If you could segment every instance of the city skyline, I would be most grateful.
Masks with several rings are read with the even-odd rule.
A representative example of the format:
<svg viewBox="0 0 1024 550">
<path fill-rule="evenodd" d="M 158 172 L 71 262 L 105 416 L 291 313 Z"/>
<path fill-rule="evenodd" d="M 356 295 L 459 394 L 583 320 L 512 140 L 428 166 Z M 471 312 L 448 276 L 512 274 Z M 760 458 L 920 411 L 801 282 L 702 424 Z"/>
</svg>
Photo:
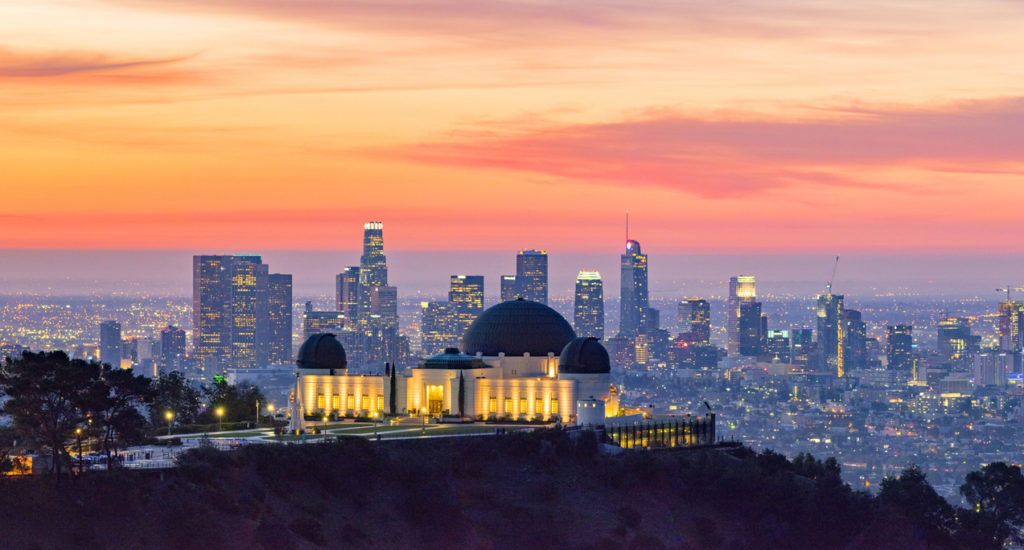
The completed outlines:
<svg viewBox="0 0 1024 550">
<path fill-rule="evenodd" d="M 4 37 L 0 42 L 0 98 L 13 109 L 3 129 L 6 203 L 0 209 L 0 249 L 328 249 L 339 247 L 336 230 L 374 216 L 389 221 L 391 250 L 516 250 L 525 245 L 560 251 L 596 252 L 620 240 L 622 212 L 633 211 L 635 231 L 651 254 L 773 252 L 843 254 L 875 252 L 1021 252 L 1003 237 L 1017 229 L 1017 215 L 1007 205 L 1024 199 L 1021 160 L 1024 80 L 1009 70 L 1024 53 L 1016 32 L 1024 7 L 1011 2 L 900 3 L 740 2 L 727 4 L 652 2 L 635 7 L 603 2 L 497 2 L 454 7 L 451 3 L 260 1 L 114 3 L 88 0 L 72 4 L 48 1 L 0 6 Z M 77 223 L 84 211 L 105 223 Z M 565 208 L 586 197 L 586 208 Z"/>
</svg>

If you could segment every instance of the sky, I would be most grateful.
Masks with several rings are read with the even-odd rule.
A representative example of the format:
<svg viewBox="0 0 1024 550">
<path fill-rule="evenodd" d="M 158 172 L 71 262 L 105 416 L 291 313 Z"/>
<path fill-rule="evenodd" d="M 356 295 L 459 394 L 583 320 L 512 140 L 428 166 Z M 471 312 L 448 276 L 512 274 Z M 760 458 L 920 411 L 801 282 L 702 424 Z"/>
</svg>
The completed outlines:
<svg viewBox="0 0 1024 550">
<path fill-rule="evenodd" d="M 353 249 L 364 220 L 384 221 L 388 249 L 403 251 L 512 251 L 535 247 L 563 253 L 606 253 L 614 259 L 625 237 L 624 216 L 630 210 L 631 233 L 651 254 L 821 254 L 826 272 L 833 254 L 1019 254 L 1024 168 L 1024 2 L 1013 0 L 888 1 L 762 0 L 707 1 L 205 0 L 35 0 L 0 2 L 0 249 L 249 251 Z"/>
</svg>

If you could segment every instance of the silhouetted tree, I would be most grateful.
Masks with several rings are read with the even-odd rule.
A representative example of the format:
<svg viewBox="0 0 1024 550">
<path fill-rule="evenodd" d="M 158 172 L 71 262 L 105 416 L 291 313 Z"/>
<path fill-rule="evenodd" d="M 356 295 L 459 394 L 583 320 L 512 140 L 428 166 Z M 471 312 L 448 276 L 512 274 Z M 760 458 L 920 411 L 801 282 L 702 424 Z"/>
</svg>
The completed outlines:
<svg viewBox="0 0 1024 550">
<path fill-rule="evenodd" d="M 461 418 L 464 414 L 465 398 L 464 382 L 464 378 L 463 373 L 460 369 L 459 376 L 459 387 L 457 396 L 458 414 Z"/>
<path fill-rule="evenodd" d="M 939 545 L 949 540 L 956 518 L 953 507 L 937 493 L 917 466 L 912 466 L 903 470 L 899 477 L 887 477 L 882 480 L 878 498 L 881 503 L 901 511 L 925 536 L 929 545 Z"/>
<path fill-rule="evenodd" d="M 6 358 L 4 366 L 0 371 L 0 390 L 9 398 L 3 407 L 3 412 L 10 416 L 17 431 L 43 448 L 48 449 L 52 458 L 52 470 L 59 478 L 65 461 L 70 462 L 66 444 L 76 427 L 86 422 L 89 411 L 100 410 L 108 391 L 100 376 L 101 368 L 98 363 L 70 359 L 63 351 L 31 353 L 26 351 L 19 359 Z"/>
<path fill-rule="evenodd" d="M 199 391 L 188 383 L 183 375 L 175 370 L 158 378 L 154 384 L 155 394 L 150 405 L 150 422 L 154 427 L 161 426 L 166 427 L 165 415 L 168 411 L 172 412 L 176 421 L 183 424 L 197 423 L 201 401 Z"/>
<path fill-rule="evenodd" d="M 148 378 L 134 375 L 131 369 L 117 369 L 104 365 L 101 374 L 103 382 L 107 389 L 107 395 L 97 403 L 94 418 L 98 420 L 102 431 L 101 444 L 107 458 L 107 469 L 111 468 L 111 454 L 116 452 L 119 442 L 128 445 L 139 443 L 144 439 L 146 422 L 136 407 L 152 400 L 156 393 Z"/>
<path fill-rule="evenodd" d="M 390 409 L 392 414 L 397 414 L 397 410 L 396 381 L 396 368 L 392 368 L 390 382 L 391 380 L 389 395 L 389 401 Z"/>
<path fill-rule="evenodd" d="M 982 539 L 993 541 L 993 548 L 1000 548 L 1008 540 L 1018 545 L 1024 541 L 1022 533 L 1024 526 L 1024 477 L 1019 466 L 1013 466 L 1000 462 L 996 462 L 968 474 L 959 490 L 965 499 L 972 504 L 974 513 L 978 515 L 973 521 L 973 526 L 982 532 Z"/>
<path fill-rule="evenodd" d="M 237 422 L 252 419 L 258 401 L 265 402 L 266 400 L 258 388 L 251 385 L 246 386 L 232 385 L 221 379 L 217 379 L 212 386 L 202 388 L 207 398 L 207 409 L 202 415 L 207 422 L 213 422 L 218 421 L 213 412 L 218 408 L 224 408 L 223 420 L 229 422 Z"/>
</svg>

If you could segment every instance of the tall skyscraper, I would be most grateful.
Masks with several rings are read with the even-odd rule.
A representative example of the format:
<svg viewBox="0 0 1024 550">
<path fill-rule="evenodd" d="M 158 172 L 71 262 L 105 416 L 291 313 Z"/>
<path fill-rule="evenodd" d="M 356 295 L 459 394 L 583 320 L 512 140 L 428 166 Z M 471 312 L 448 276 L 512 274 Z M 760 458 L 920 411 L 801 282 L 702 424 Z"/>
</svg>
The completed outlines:
<svg viewBox="0 0 1024 550">
<path fill-rule="evenodd" d="M 514 300 L 517 298 L 518 288 L 515 275 L 502 275 L 500 281 L 500 298 L 501 302 Z"/>
<path fill-rule="evenodd" d="M 620 257 L 620 335 L 627 337 L 632 337 L 647 332 L 647 315 L 649 306 L 648 281 L 648 260 L 647 255 L 642 253 L 640 243 L 634 240 L 627 240 L 625 251 Z"/>
<path fill-rule="evenodd" d="M 246 368 L 265 365 L 268 357 L 269 315 L 269 270 L 257 255 L 214 256 L 196 255 L 193 261 L 193 345 L 198 367 L 207 375 L 216 375 L 228 368 Z"/>
<path fill-rule="evenodd" d="M 1024 330 L 1021 329 L 1024 324 L 1024 303 L 1010 300 L 999 303 L 999 321 L 998 325 L 999 339 L 999 350 L 1003 352 L 1010 352 L 1017 353 L 1024 349 Z"/>
<path fill-rule="evenodd" d="M 523 250 L 517 255 L 516 266 L 516 277 L 517 295 L 525 299 L 541 303 L 546 305 L 548 298 L 548 257 L 546 251 L 540 250 Z"/>
<path fill-rule="evenodd" d="M 183 373 L 186 354 L 186 335 L 185 331 L 175 326 L 170 325 L 160 331 L 158 367 L 159 374 L 163 375 L 175 370 Z"/>
<path fill-rule="evenodd" d="M 360 275 L 360 267 L 356 266 L 349 266 L 344 269 L 344 271 L 336 276 L 336 283 L 337 311 L 341 312 L 345 315 L 349 328 L 355 328 L 358 323 L 358 302 Z"/>
<path fill-rule="evenodd" d="M 763 348 L 762 343 L 763 338 L 762 331 L 762 306 L 761 302 L 753 301 L 745 301 L 740 303 L 739 329 L 739 355 L 750 357 L 755 357 L 761 354 Z"/>
<path fill-rule="evenodd" d="M 866 324 L 862 319 L 861 311 L 850 309 L 843 310 L 844 333 L 844 369 L 848 371 L 865 369 L 867 362 L 867 352 L 866 343 L 867 339 Z"/>
<path fill-rule="evenodd" d="M 100 362 L 108 364 L 115 369 L 121 368 L 122 346 L 122 342 L 121 325 L 115 320 L 110 320 L 99 323 L 100 341 L 99 351 L 100 355 Z"/>
<path fill-rule="evenodd" d="M 580 271 L 575 284 L 574 305 L 574 329 L 579 337 L 593 337 L 599 340 L 604 340 L 604 312 L 603 283 L 598 271 Z"/>
<path fill-rule="evenodd" d="M 913 348 L 913 337 L 912 333 L 913 327 L 910 325 L 896 325 L 887 327 L 887 342 L 886 353 L 889 370 L 907 371 L 911 371 L 914 365 Z"/>
<path fill-rule="evenodd" d="M 358 299 L 358 320 L 360 327 L 368 324 L 372 310 L 373 294 L 377 288 L 387 286 L 388 280 L 386 257 L 383 253 L 383 224 L 379 222 L 368 222 L 364 224 L 363 251 L 360 259 Z"/>
<path fill-rule="evenodd" d="M 792 363 L 804 366 L 806 367 L 812 360 L 813 346 L 813 332 L 811 328 L 805 327 L 791 329 L 791 359 Z"/>
<path fill-rule="evenodd" d="M 421 331 L 421 352 L 423 356 L 431 356 L 442 352 L 447 348 L 458 347 L 461 335 L 457 334 L 457 312 L 454 306 L 449 302 L 430 302 L 422 304 Z"/>
<path fill-rule="evenodd" d="M 703 299 L 689 299 L 679 303 L 677 323 L 680 334 L 687 341 L 694 343 L 710 343 L 711 321 L 710 303 Z"/>
<path fill-rule="evenodd" d="M 791 363 L 791 344 L 790 331 L 786 330 L 771 330 L 767 332 L 765 348 L 766 356 L 769 361 L 773 361 L 777 360 L 783 363 Z"/>
<path fill-rule="evenodd" d="M 755 276 L 740 276 L 730 277 L 729 288 L 728 315 L 727 326 L 728 344 L 727 348 L 729 357 L 740 355 L 740 310 L 742 302 L 756 302 L 756 287 Z"/>
<path fill-rule="evenodd" d="M 456 323 L 456 332 L 460 337 L 483 311 L 484 303 L 484 277 L 480 275 L 452 275 L 450 279 L 449 302 L 455 307 Z"/>
<path fill-rule="evenodd" d="M 817 342 L 820 366 L 828 372 L 833 373 L 840 377 L 845 376 L 844 340 L 843 303 L 844 295 L 835 295 L 830 292 L 819 296 L 817 304 Z"/>
<path fill-rule="evenodd" d="M 971 324 L 969 319 L 961 317 L 946 317 L 939 322 L 937 329 L 938 354 L 943 362 L 964 362 L 972 351 L 976 348 L 975 339 L 971 333 Z"/>
<path fill-rule="evenodd" d="M 270 274 L 268 281 L 269 286 L 268 301 L 268 329 L 267 352 L 269 363 L 288 364 L 292 363 L 292 278 L 291 274 Z"/>
</svg>

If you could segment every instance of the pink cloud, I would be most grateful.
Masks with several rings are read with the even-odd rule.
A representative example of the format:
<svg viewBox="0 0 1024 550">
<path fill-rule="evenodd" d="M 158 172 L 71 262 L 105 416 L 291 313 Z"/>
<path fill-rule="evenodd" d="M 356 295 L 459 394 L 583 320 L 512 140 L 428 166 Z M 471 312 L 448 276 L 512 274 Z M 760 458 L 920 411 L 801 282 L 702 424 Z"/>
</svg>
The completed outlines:
<svg viewBox="0 0 1024 550">
<path fill-rule="evenodd" d="M 373 152 L 388 157 L 418 163 L 528 172 L 561 178 L 617 184 L 663 186 L 710 197 L 725 197 L 790 185 L 881 187 L 885 185 L 860 181 L 856 174 L 865 167 L 898 167 L 947 172 L 1019 173 L 1024 155 L 1024 97 L 1001 100 L 963 103 L 940 109 L 888 109 L 807 121 L 705 120 L 661 110 L 653 117 L 616 123 L 558 126 L 536 121 L 527 129 L 512 133 L 477 131 L 455 133 L 453 139 L 413 144 Z"/>
<path fill-rule="evenodd" d="M 31 54 L 0 49 L 0 77 L 13 78 L 35 78 L 50 77 L 138 68 L 173 64 L 187 60 L 195 56 L 188 56 L 152 59 L 115 59 L 105 54 L 75 51 L 65 52 L 54 52 L 43 54 Z"/>
</svg>

